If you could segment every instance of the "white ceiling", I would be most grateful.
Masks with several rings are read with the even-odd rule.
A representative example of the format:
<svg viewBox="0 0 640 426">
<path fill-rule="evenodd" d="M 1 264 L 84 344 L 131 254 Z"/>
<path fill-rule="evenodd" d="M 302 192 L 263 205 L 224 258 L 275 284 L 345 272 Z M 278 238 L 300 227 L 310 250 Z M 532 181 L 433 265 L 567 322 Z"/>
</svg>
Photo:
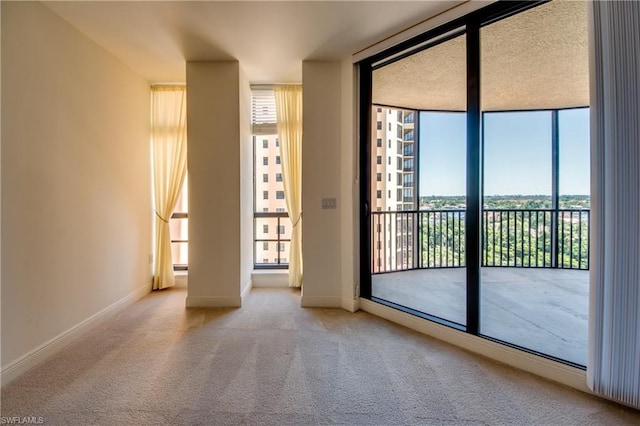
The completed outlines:
<svg viewBox="0 0 640 426">
<path fill-rule="evenodd" d="M 292 83 L 301 81 L 301 61 L 342 59 L 398 32 L 466 1 L 450 1 L 235 1 L 231 2 L 213 1 L 190 2 L 186 1 L 144 2 L 113 1 L 44 2 L 49 8 L 151 82 L 181 82 L 185 80 L 185 61 L 224 60 L 238 59 L 252 83 Z"/>
</svg>

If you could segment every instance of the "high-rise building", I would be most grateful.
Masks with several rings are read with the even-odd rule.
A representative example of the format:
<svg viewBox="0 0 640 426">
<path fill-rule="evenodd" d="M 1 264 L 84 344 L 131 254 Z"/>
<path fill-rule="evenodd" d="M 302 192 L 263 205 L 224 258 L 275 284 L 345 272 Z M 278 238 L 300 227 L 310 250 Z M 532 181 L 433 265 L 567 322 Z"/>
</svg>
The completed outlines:
<svg viewBox="0 0 640 426">
<path fill-rule="evenodd" d="M 371 205 L 373 233 L 372 245 L 374 255 L 372 260 L 374 271 L 386 271 L 411 268 L 414 261 L 411 249 L 415 243 L 414 238 L 416 234 L 413 216 L 400 214 L 404 211 L 417 210 L 418 202 L 418 195 L 415 183 L 417 146 L 416 130 L 417 112 L 412 110 L 393 109 L 379 106 L 373 109 L 371 163 L 372 181 L 371 190 Z"/>
<path fill-rule="evenodd" d="M 289 243 L 291 231 L 291 226 L 287 213 L 282 172 L 279 142 L 277 135 L 254 135 L 254 177 L 255 181 L 254 204 L 254 239 L 255 243 L 254 256 L 255 265 L 280 266 L 286 266 L 288 262 Z"/>
</svg>

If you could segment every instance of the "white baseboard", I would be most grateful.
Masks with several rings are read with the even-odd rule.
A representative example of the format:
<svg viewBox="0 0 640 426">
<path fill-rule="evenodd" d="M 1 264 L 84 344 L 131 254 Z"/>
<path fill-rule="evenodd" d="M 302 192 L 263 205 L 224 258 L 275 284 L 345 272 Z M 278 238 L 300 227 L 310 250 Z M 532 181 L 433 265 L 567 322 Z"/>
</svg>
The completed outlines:
<svg viewBox="0 0 640 426">
<path fill-rule="evenodd" d="M 319 308 L 342 308 L 342 298 L 338 297 L 314 297 L 306 296 L 303 294 L 301 298 L 301 307 L 310 308 L 318 307 Z"/>
<path fill-rule="evenodd" d="M 219 308 L 223 307 L 236 308 L 240 308 L 242 303 L 241 297 L 198 297 L 188 296 L 186 299 L 186 308 Z"/>
<path fill-rule="evenodd" d="M 4 386 L 29 370 L 40 364 L 70 343 L 85 333 L 104 322 L 120 310 L 140 299 L 151 292 L 152 282 L 149 282 L 135 291 L 74 326 L 56 336 L 17 359 L 6 366 L 2 367 L 0 374 L 0 380 L 1 386 Z"/>
<path fill-rule="evenodd" d="M 342 300 L 341 307 L 346 310 L 352 313 L 356 312 L 360 309 L 359 298 L 344 298 L 343 296 Z"/>
<path fill-rule="evenodd" d="M 285 288 L 289 287 L 288 278 L 288 270 L 254 270 L 252 274 L 252 286 L 255 288 Z"/>
<path fill-rule="evenodd" d="M 586 382 L 586 371 L 535 355 L 445 326 L 406 313 L 366 299 L 360 298 L 360 309 L 393 322 L 475 353 L 525 371 L 565 385 L 587 393 L 592 393 Z"/>
<path fill-rule="evenodd" d="M 250 278 L 245 285 L 244 288 L 241 293 L 241 303 L 242 305 L 251 291 L 253 286 L 252 279 Z"/>
<path fill-rule="evenodd" d="M 175 287 L 178 288 L 187 288 L 188 286 L 188 273 L 183 271 L 180 271 L 175 273 Z"/>
</svg>

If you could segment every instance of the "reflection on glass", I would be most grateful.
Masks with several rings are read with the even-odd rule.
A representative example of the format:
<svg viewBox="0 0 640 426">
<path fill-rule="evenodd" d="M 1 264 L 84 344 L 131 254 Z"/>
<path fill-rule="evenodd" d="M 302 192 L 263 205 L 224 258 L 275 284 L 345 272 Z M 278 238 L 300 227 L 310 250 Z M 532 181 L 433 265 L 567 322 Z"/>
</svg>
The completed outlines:
<svg viewBox="0 0 640 426">
<path fill-rule="evenodd" d="M 373 71 L 373 100 L 398 106 L 393 108 L 375 104 L 372 109 L 371 196 L 372 247 L 371 260 L 373 297 L 462 326 L 466 324 L 466 293 L 465 244 L 466 145 L 465 36 L 461 35 Z M 416 97 L 418 93 L 428 92 L 430 96 Z"/>
<path fill-rule="evenodd" d="M 579 40 L 556 37 L 547 28 L 559 16 L 571 17 L 567 25 L 579 27 L 586 23 L 575 20 L 583 14 L 575 13 L 575 2 L 550 2 L 481 28 L 481 71 L 483 115 L 483 190 L 480 334 L 579 365 L 586 365 L 588 298 L 588 188 L 589 184 L 588 109 L 567 109 L 576 106 L 588 91 L 586 87 L 579 87 L 580 77 L 568 82 L 555 76 L 566 75 L 567 67 L 585 68 L 585 64 L 565 63 L 552 54 L 548 46 L 560 49 L 580 45 Z M 519 28 L 539 29 L 537 40 L 523 35 Z M 560 191 L 553 190 L 556 181 Z M 520 64 L 516 71 L 511 64 Z"/>
</svg>

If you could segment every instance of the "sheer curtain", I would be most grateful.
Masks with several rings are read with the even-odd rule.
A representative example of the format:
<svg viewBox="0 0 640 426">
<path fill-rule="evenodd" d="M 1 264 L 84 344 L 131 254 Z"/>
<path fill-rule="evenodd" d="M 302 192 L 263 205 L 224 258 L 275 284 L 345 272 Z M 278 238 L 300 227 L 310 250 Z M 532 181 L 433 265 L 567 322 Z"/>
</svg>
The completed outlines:
<svg viewBox="0 0 640 426">
<path fill-rule="evenodd" d="M 289 287 L 301 287 L 303 279 L 302 248 L 302 119 L 302 87 L 298 85 L 274 86 L 274 93 L 276 105 L 277 123 L 285 198 L 289 217 L 292 224 L 292 228 L 289 261 Z"/>
<path fill-rule="evenodd" d="M 169 222 L 185 178 L 187 162 L 186 113 L 186 88 L 182 86 L 152 86 L 152 147 L 153 181 L 156 220 L 155 233 L 155 239 L 153 289 L 157 290 L 175 285 L 175 279 L 173 268 Z"/>
<path fill-rule="evenodd" d="M 612 399 L 640 408 L 640 156 L 640 2 L 601 2 L 592 2 L 592 53 L 591 57 L 592 131 L 592 245 L 589 327 L 589 355 L 587 372 L 588 384 L 593 391 Z"/>
</svg>

